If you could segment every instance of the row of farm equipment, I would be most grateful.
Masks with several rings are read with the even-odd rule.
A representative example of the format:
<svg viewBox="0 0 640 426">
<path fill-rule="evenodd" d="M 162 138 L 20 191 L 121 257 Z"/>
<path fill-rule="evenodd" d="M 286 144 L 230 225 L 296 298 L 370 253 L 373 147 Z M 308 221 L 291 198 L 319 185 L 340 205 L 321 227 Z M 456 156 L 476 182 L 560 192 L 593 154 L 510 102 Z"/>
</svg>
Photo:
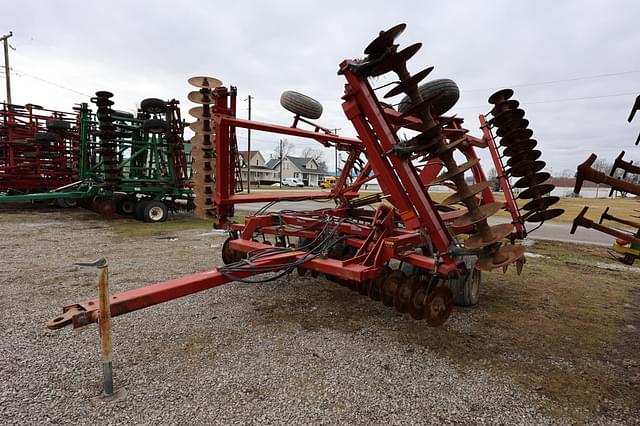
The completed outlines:
<svg viewBox="0 0 640 426">
<path fill-rule="evenodd" d="M 68 112 L 48 110 L 32 104 L 24 105 L 3 104 L 0 113 L 0 202 L 42 201 L 55 203 L 63 207 L 83 206 L 108 217 L 115 212 L 151 222 L 165 221 L 171 209 L 193 209 L 193 196 L 189 185 L 190 167 L 183 136 L 184 125 L 177 100 L 166 101 L 154 98 L 143 99 L 136 114 L 113 109 L 112 93 L 100 90 L 91 100 L 95 107 L 95 111 L 85 102 Z"/>
</svg>

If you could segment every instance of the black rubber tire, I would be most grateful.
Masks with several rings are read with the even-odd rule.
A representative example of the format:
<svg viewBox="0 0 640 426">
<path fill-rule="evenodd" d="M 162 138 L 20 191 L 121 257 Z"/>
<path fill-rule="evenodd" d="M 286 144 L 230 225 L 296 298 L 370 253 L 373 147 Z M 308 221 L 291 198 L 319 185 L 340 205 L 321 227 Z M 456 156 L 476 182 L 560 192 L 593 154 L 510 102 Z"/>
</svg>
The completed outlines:
<svg viewBox="0 0 640 426">
<path fill-rule="evenodd" d="M 152 223 L 157 223 L 166 221 L 169 213 L 167 206 L 163 203 L 155 200 L 150 200 L 146 205 L 144 209 L 143 218 L 145 222 Z"/>
<path fill-rule="evenodd" d="M 323 111 L 323 107 L 319 102 L 312 98 L 303 94 L 293 91 L 286 91 L 281 94 L 280 102 L 281 106 L 299 116 L 311 119 L 317 119 L 321 117 Z"/>
<path fill-rule="evenodd" d="M 141 221 L 144 220 L 144 212 L 147 205 L 151 200 L 147 199 L 139 199 L 137 203 L 136 204 L 134 212 L 134 218 Z"/>
<path fill-rule="evenodd" d="M 69 122 L 62 120 L 48 120 L 47 119 L 46 124 L 47 129 L 54 130 L 66 130 L 70 129 L 71 126 Z"/>
<path fill-rule="evenodd" d="M 150 119 L 144 121 L 143 125 L 143 129 L 148 132 L 154 134 L 160 134 L 168 131 L 168 125 L 166 121 L 161 119 Z"/>
<path fill-rule="evenodd" d="M 133 215 L 135 212 L 137 204 L 137 198 L 134 196 L 124 195 L 118 196 L 114 199 L 116 208 L 116 212 L 121 215 Z"/>
<path fill-rule="evenodd" d="M 74 208 L 78 207 L 78 202 L 76 199 L 70 198 L 57 198 L 55 202 L 58 207 L 63 208 Z"/>
<path fill-rule="evenodd" d="M 141 101 L 140 107 L 143 111 L 151 114 L 155 114 L 164 113 L 167 108 L 167 102 L 161 99 L 155 98 L 148 98 Z"/>
<path fill-rule="evenodd" d="M 114 110 L 112 114 L 112 116 L 117 117 L 119 117 L 127 119 L 132 119 L 134 118 L 134 114 L 129 112 L 124 111 Z"/>
<path fill-rule="evenodd" d="M 439 116 L 450 110 L 457 102 L 460 96 L 459 88 L 453 80 L 449 79 L 436 79 L 419 86 L 419 90 L 423 99 L 429 98 L 437 95 L 441 96 L 432 104 L 432 114 L 435 116 Z M 405 96 L 401 101 L 398 107 L 398 111 L 403 113 L 409 109 L 412 104 L 409 97 Z"/>
<path fill-rule="evenodd" d="M 51 132 L 46 132 L 42 133 L 37 133 L 34 138 L 38 141 L 45 142 L 49 142 L 60 141 L 61 137 L 61 135 L 57 133 Z"/>
<path fill-rule="evenodd" d="M 479 301 L 481 281 L 481 272 L 475 268 L 472 268 L 469 273 L 454 280 L 449 280 L 448 285 L 453 297 L 453 302 L 455 305 L 464 307 L 475 306 Z"/>
</svg>

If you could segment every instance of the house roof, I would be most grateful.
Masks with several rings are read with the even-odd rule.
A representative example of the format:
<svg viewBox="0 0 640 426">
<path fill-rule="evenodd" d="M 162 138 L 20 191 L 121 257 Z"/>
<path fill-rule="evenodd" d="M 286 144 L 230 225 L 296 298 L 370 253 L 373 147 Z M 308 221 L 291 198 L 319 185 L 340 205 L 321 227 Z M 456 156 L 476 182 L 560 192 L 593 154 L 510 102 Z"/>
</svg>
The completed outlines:
<svg viewBox="0 0 640 426">
<path fill-rule="evenodd" d="M 286 156 L 294 165 L 296 167 L 301 171 L 306 173 L 313 174 L 323 175 L 326 173 L 318 169 L 307 169 L 306 166 L 312 160 L 317 166 L 317 162 L 313 158 L 307 157 L 298 157 Z"/>
<path fill-rule="evenodd" d="M 279 159 L 275 158 L 273 158 L 268 161 L 267 160 L 266 167 L 272 169 L 279 164 Z"/>
<path fill-rule="evenodd" d="M 247 155 L 248 151 L 239 151 L 240 156 L 241 156 L 244 161 L 244 162 L 248 162 L 248 160 Z M 260 154 L 261 155 L 260 151 L 256 150 L 252 150 L 251 152 L 250 150 L 250 157 L 248 158 L 253 158 L 256 154 Z"/>
</svg>

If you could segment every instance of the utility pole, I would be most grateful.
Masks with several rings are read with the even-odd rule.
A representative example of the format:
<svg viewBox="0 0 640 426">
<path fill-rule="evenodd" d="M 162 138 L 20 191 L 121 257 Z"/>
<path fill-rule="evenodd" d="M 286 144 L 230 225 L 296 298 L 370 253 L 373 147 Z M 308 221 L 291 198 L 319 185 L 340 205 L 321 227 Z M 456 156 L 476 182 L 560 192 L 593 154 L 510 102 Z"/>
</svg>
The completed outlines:
<svg viewBox="0 0 640 426">
<path fill-rule="evenodd" d="M 338 176 L 338 160 L 337 143 L 336 143 L 334 148 L 335 154 L 335 173 L 336 179 Z M 341 130 L 341 128 L 334 128 L 334 134 L 336 135 L 338 134 L 338 130 Z"/>
<path fill-rule="evenodd" d="M 248 178 L 247 191 L 248 195 L 250 193 L 251 177 L 251 130 L 249 127 L 247 137 L 247 160 L 248 164 L 247 169 Z M 246 100 L 248 100 L 248 120 L 251 120 L 251 112 L 252 106 L 251 102 L 253 98 L 250 94 Z"/>
<path fill-rule="evenodd" d="M 280 139 L 280 147 L 279 151 L 280 155 L 279 168 L 279 175 L 280 189 L 282 189 L 282 175 L 283 165 L 282 167 L 283 159 L 283 141 L 284 140 Z"/>
<path fill-rule="evenodd" d="M 5 69 L 6 91 L 7 103 L 12 104 L 11 94 L 10 79 L 9 53 L 9 49 L 8 39 L 14 35 L 11 30 L 8 35 L 3 35 L 0 39 L 4 44 L 4 59 Z"/>
</svg>

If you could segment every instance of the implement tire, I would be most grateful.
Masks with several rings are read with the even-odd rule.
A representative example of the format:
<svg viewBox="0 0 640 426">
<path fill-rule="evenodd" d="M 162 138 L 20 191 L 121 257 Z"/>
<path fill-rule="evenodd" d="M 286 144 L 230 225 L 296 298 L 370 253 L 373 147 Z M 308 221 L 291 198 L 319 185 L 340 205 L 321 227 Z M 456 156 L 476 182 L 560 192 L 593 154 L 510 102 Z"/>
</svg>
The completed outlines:
<svg viewBox="0 0 640 426">
<path fill-rule="evenodd" d="M 423 99 L 439 96 L 432 105 L 431 111 L 434 116 L 439 116 L 447 112 L 455 105 L 459 98 L 460 94 L 458 86 L 453 80 L 447 79 L 436 79 L 419 86 L 419 91 Z M 403 113 L 409 109 L 412 105 L 410 98 L 406 95 L 401 101 L 398 107 L 398 111 Z"/>
<path fill-rule="evenodd" d="M 303 94 L 293 91 L 286 91 L 281 94 L 280 102 L 281 106 L 299 116 L 311 119 L 317 119 L 321 117 L 323 111 L 323 107 L 319 102 L 312 98 Z"/>
</svg>

